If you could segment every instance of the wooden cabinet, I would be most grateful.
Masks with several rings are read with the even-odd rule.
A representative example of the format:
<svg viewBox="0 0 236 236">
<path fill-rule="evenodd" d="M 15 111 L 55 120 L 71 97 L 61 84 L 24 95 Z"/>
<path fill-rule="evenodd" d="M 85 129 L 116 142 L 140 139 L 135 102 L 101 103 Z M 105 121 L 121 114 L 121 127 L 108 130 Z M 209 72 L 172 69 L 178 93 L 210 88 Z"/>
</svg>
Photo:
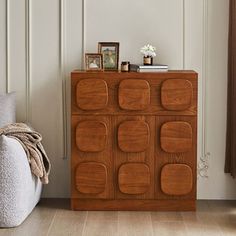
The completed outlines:
<svg viewBox="0 0 236 236">
<path fill-rule="evenodd" d="M 131 73 L 109 72 L 91 72 L 73 71 L 71 81 L 71 106 L 72 118 L 71 122 L 72 146 L 71 171 L 71 208 L 77 210 L 195 210 L 196 188 L 196 163 L 197 141 L 197 74 L 193 71 L 174 71 L 159 73 Z"/>
</svg>

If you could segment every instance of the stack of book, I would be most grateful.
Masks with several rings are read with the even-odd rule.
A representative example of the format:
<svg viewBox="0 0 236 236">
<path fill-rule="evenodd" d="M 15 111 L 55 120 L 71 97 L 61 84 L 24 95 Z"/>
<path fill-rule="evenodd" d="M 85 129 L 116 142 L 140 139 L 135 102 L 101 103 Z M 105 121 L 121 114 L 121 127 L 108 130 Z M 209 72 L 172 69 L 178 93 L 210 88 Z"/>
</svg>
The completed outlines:
<svg viewBox="0 0 236 236">
<path fill-rule="evenodd" d="M 168 65 L 157 64 L 153 65 L 143 65 L 131 64 L 130 67 L 130 71 L 139 72 L 164 72 L 168 71 Z"/>
</svg>

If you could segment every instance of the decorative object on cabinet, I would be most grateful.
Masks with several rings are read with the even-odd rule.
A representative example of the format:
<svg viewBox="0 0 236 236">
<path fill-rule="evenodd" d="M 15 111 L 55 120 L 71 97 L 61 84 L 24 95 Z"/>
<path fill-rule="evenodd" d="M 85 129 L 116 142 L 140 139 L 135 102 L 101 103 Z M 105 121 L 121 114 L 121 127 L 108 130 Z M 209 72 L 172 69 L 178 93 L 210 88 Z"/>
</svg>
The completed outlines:
<svg viewBox="0 0 236 236">
<path fill-rule="evenodd" d="M 195 210 L 196 190 L 197 115 L 197 73 L 193 71 L 174 71 L 154 73 L 133 73 L 105 72 L 99 73 L 93 72 L 73 71 L 71 77 L 71 102 L 72 118 L 71 122 L 72 138 L 71 179 L 71 208 L 75 210 L 160 210 L 164 211 L 171 210 L 176 211 Z"/>
<path fill-rule="evenodd" d="M 156 52 L 156 48 L 153 46 L 149 44 L 145 45 L 140 49 L 140 51 L 143 55 L 143 64 L 146 65 L 152 65 L 153 63 L 153 59 L 156 55 L 155 50 Z"/>
<path fill-rule="evenodd" d="M 130 71 L 137 72 L 167 72 L 168 70 L 168 65 L 159 64 L 151 65 L 143 65 L 131 64 L 130 67 Z"/>
<path fill-rule="evenodd" d="M 103 69 L 103 58 L 102 54 L 98 53 L 87 53 L 85 54 L 85 58 L 86 70 L 89 71 L 102 71 Z"/>
<path fill-rule="evenodd" d="M 99 42 L 98 45 L 98 52 L 102 54 L 103 56 L 103 58 L 104 70 L 115 71 L 113 70 L 118 70 L 119 64 L 119 42 Z"/>
<path fill-rule="evenodd" d="M 121 72 L 129 72 L 130 70 L 130 62 L 128 61 L 122 61 L 121 66 Z"/>
</svg>

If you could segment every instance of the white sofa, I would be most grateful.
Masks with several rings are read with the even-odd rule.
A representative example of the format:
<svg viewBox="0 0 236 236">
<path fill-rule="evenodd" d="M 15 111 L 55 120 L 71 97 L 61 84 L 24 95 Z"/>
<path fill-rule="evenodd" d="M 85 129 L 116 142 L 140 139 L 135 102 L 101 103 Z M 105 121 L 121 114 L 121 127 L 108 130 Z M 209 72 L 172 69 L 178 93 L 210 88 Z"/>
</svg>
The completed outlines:
<svg viewBox="0 0 236 236">
<path fill-rule="evenodd" d="M 14 227 L 21 224 L 31 212 L 40 199 L 42 189 L 42 185 L 39 179 L 32 175 L 25 151 L 21 145 L 17 140 L 1 135 L 0 136 L 0 227 Z M 8 124 L 16 122 L 16 117 L 15 110 L 16 112 L 15 100 L 16 94 L 15 92 L 7 94 L 0 94 L 0 128 Z"/>
<path fill-rule="evenodd" d="M 40 199 L 42 189 L 42 185 L 39 179 L 32 175 L 28 161 L 24 150 L 20 143 L 16 140 L 2 135 L 0 138 L 0 227 L 14 227 L 20 225 L 26 218 L 31 212 Z"/>
<path fill-rule="evenodd" d="M 0 138 L 0 227 L 14 227 L 20 225 L 26 218 L 31 212 L 40 199 L 42 189 L 42 185 L 39 179 L 32 175 L 28 161 L 24 150 L 20 143 L 16 140 L 2 135 Z"/>
</svg>

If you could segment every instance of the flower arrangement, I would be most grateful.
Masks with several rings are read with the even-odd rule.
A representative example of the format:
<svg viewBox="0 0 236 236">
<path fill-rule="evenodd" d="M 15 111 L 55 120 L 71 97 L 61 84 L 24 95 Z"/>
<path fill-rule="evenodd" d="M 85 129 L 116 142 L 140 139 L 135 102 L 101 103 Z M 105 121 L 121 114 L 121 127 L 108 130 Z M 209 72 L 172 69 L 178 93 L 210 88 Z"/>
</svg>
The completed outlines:
<svg viewBox="0 0 236 236">
<path fill-rule="evenodd" d="M 140 49 L 140 51 L 144 56 L 145 57 L 152 57 L 152 58 L 156 56 L 156 52 L 155 54 L 156 48 L 149 44 L 148 44 L 144 46 Z"/>
</svg>

